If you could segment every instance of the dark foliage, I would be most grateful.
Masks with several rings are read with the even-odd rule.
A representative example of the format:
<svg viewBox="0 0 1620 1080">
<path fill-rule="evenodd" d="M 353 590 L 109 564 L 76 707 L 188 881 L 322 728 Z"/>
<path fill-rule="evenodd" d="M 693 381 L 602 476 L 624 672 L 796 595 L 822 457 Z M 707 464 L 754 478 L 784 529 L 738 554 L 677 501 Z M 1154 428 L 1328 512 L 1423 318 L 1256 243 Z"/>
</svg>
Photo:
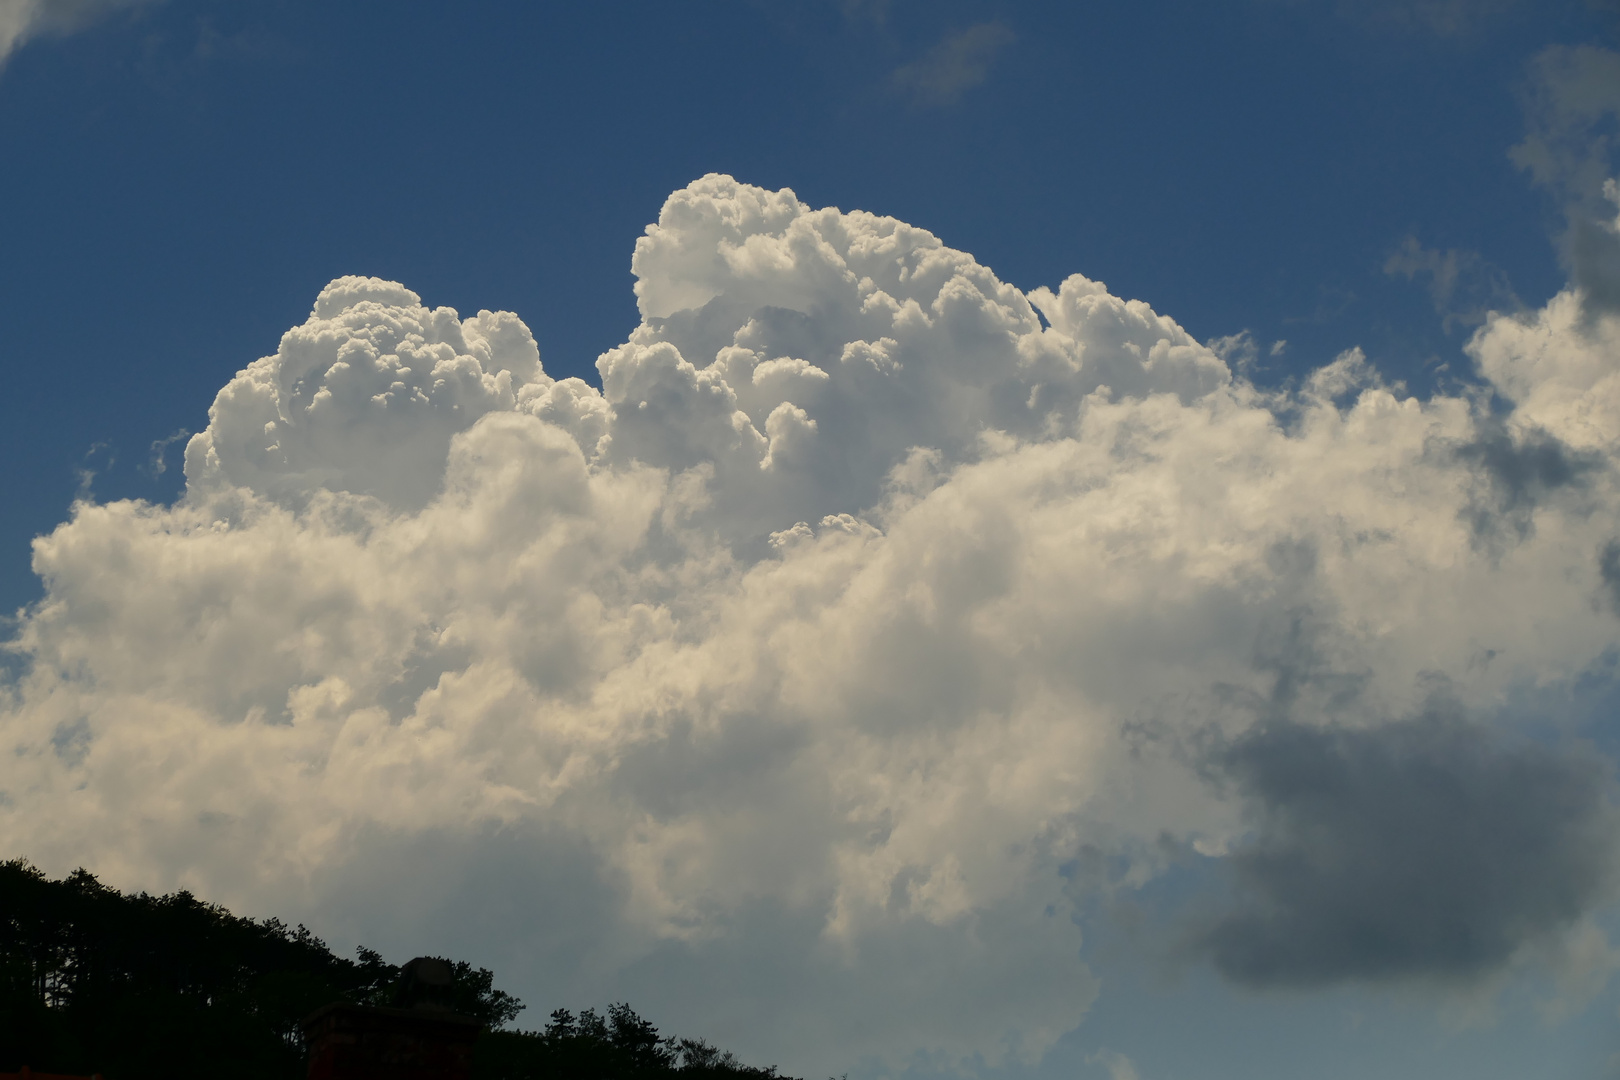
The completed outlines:
<svg viewBox="0 0 1620 1080">
<path fill-rule="evenodd" d="M 301 1080 L 306 1070 L 300 1021 L 321 1006 L 337 1001 L 395 1007 L 429 1004 L 474 1017 L 488 1025 L 476 1048 L 474 1080 L 635 1080 L 679 1076 L 688 1080 L 781 1080 L 773 1069 L 750 1068 L 701 1040 L 666 1038 L 625 1004 L 613 1005 L 605 1015 L 558 1010 L 540 1033 L 502 1030 L 523 1009 L 520 1001 L 493 987 L 492 972 L 449 960 L 450 983 L 428 986 L 362 947 L 354 961 L 338 957 L 305 927 L 241 918 L 183 892 L 167 896 L 123 895 L 82 870 L 54 882 L 23 860 L 0 862 L 0 1073 L 28 1065 L 37 1071 L 102 1074 L 109 1080 L 213 1080 L 224 1075 L 246 1080 Z"/>
<path fill-rule="evenodd" d="M 305 1071 L 300 1019 L 333 1001 L 393 1005 L 401 994 L 400 969 L 366 948 L 352 961 L 337 956 L 304 927 L 236 917 L 185 892 L 160 897 L 120 894 L 81 870 L 56 882 L 21 860 L 0 863 L 0 1072 L 27 1064 L 40 1071 L 100 1072 L 110 1080 L 236 1076 L 247 1080 L 300 1078 Z M 496 1026 L 511 1021 L 523 1006 L 504 992 L 492 989 L 492 973 L 457 961 L 445 1005 Z"/>
<path fill-rule="evenodd" d="M 686 1080 L 779 1080 L 775 1069 L 744 1066 L 734 1056 L 700 1040 L 661 1037 L 655 1027 L 624 1004 L 610 1006 L 605 1017 L 589 1009 L 576 1016 L 568 1010 L 556 1010 L 543 1032 L 488 1032 L 477 1046 L 474 1074 L 481 1080 L 643 1080 L 677 1076 Z"/>
</svg>

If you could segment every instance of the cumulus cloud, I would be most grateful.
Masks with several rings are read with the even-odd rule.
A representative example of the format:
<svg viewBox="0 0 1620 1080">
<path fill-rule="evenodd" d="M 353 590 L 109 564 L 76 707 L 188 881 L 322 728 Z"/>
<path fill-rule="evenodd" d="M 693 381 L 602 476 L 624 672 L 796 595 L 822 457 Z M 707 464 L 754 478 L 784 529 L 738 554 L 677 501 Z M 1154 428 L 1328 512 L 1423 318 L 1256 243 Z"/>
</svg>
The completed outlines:
<svg viewBox="0 0 1620 1080">
<path fill-rule="evenodd" d="M 16 49 L 34 37 L 72 33 L 119 10 L 157 2 L 161 0 L 0 0 L 0 67 Z"/>
<path fill-rule="evenodd" d="M 185 452 L 186 493 L 172 505 L 85 502 L 34 550 L 46 597 L 22 616 L 12 649 L 23 672 L 3 689 L 0 821 L 16 850 L 56 869 L 83 863 L 122 886 L 188 887 L 251 911 L 283 913 L 380 945 L 434 940 L 488 956 L 535 1003 L 630 997 L 649 1015 L 807 1074 L 869 1056 L 1032 1060 L 1081 1020 L 1095 993 L 1066 868 L 1083 849 L 1118 854 L 1138 884 L 1158 871 L 1163 834 L 1230 856 L 1260 897 L 1316 932 L 1318 982 L 1357 975 L 1318 959 L 1355 918 L 1386 925 L 1391 894 L 1446 895 L 1420 843 L 1505 844 L 1466 865 L 1568 870 L 1564 854 L 1603 835 L 1602 777 L 1560 752 L 1387 720 L 1422 714 L 1440 677 L 1467 723 L 1484 723 L 1527 694 L 1599 677 L 1620 639 L 1606 545 L 1620 535 L 1613 463 L 1620 437 L 1619 320 L 1584 318 L 1574 291 L 1525 316 L 1493 315 L 1468 346 L 1505 413 L 1475 394 L 1417 399 L 1385 383 L 1360 352 L 1346 353 L 1287 393 L 1257 389 L 1169 318 L 1081 276 L 1024 293 L 922 229 L 709 175 L 671 196 L 633 255 L 641 325 L 597 363 L 602 386 L 547 375 L 529 330 L 515 315 L 433 308 L 401 284 L 344 277 L 321 291 L 307 320 L 226 384 Z M 1576 925 L 1608 897 L 1602 882 L 1577 880 L 1557 903 L 1517 892 L 1479 916 L 1495 937 L 1460 966 L 1449 953 L 1408 952 L 1400 971 L 1466 977 L 1505 964 L 1509 944 Z M 1489 795 L 1507 835 L 1435 824 L 1378 890 L 1311 908 L 1342 855 L 1360 858 L 1399 812 L 1473 811 Z M 1290 768 L 1346 773 L 1340 798 L 1317 811 L 1285 794 Z M 1183 748 L 1214 731 L 1231 746 L 1224 789 Z M 1299 853 L 1317 884 L 1292 891 L 1261 856 Z M 1424 768 L 1472 787 L 1452 802 L 1417 795 Z M 1403 793 L 1363 829 L 1356 804 Z M 1523 863 L 1526 836 L 1554 844 L 1541 863 Z"/>
</svg>

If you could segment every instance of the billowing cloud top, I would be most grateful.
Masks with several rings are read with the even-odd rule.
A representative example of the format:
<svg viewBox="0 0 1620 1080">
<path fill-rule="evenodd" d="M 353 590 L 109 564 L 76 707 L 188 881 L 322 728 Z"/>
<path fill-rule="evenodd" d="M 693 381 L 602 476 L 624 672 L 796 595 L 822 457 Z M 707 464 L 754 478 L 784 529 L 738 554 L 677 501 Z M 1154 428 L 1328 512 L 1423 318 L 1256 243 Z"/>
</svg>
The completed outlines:
<svg viewBox="0 0 1620 1080">
<path fill-rule="evenodd" d="M 224 387 L 186 453 L 187 494 L 173 506 L 85 503 L 34 551 L 48 595 L 23 617 L 15 644 L 26 671 L 5 690 L 1 818 L 13 845 L 51 868 L 83 863 L 123 885 L 187 886 L 253 910 L 304 911 L 361 939 L 460 907 L 470 941 L 500 942 L 519 991 L 629 996 L 648 1012 L 807 1071 L 868 1053 L 1033 1057 L 1080 1020 L 1094 993 L 1075 915 L 1094 889 L 1135 888 L 1166 868 L 1165 837 L 1232 871 L 1228 907 L 1197 909 L 1177 931 L 1185 952 L 1246 983 L 1466 982 L 1604 946 L 1590 922 L 1613 888 L 1608 773 L 1594 757 L 1523 739 L 1520 720 L 1554 721 L 1561 690 L 1604 675 L 1618 644 L 1620 324 L 1565 292 L 1532 318 L 1493 317 L 1469 345 L 1484 383 L 1463 396 L 1407 397 L 1352 351 L 1286 392 L 1255 389 L 1172 321 L 1081 276 L 1025 294 L 922 229 L 708 176 L 672 196 L 633 257 L 642 325 L 598 362 L 603 387 L 546 376 L 530 331 L 512 314 L 431 309 L 401 284 L 347 277 L 323 289 L 308 320 Z M 1099 852 L 1124 875 L 1089 875 Z"/>
</svg>

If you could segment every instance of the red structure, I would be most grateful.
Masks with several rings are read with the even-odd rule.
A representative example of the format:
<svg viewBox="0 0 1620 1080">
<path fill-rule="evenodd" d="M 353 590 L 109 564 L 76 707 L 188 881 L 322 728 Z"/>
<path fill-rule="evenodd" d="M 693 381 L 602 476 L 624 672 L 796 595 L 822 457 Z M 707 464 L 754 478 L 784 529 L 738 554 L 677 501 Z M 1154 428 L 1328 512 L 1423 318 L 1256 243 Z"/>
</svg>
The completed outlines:
<svg viewBox="0 0 1620 1080">
<path fill-rule="evenodd" d="M 474 1042 L 482 1026 L 479 1021 L 442 1010 L 426 1008 L 401 1009 L 369 1007 L 338 1003 L 326 1006 L 309 1016 L 302 1024 L 309 1053 L 308 1080 L 466 1080 L 470 1078 Z"/>
</svg>

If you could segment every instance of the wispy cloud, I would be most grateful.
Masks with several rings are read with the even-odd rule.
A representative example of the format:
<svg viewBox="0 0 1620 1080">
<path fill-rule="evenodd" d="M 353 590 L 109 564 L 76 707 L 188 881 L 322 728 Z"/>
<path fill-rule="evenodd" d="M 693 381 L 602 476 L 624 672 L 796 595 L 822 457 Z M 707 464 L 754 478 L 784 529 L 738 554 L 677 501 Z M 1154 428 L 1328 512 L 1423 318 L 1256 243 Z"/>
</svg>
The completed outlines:
<svg viewBox="0 0 1620 1080">
<path fill-rule="evenodd" d="M 896 69 L 891 76 L 893 85 L 921 106 L 942 106 L 954 103 L 967 91 L 985 82 L 993 65 L 1015 38 L 1015 34 L 1001 22 L 985 22 L 946 37 L 919 59 Z"/>
<path fill-rule="evenodd" d="M 1436 313 L 1441 316 L 1443 329 L 1449 334 L 1456 326 L 1471 327 L 1483 324 L 1492 311 L 1514 312 L 1523 308 L 1505 272 L 1474 251 L 1459 249 L 1432 249 L 1424 246 L 1414 236 L 1408 236 L 1385 262 L 1384 272 L 1392 276 L 1402 276 L 1408 280 L 1425 279 Z"/>
<path fill-rule="evenodd" d="M 179 429 L 169 436 L 151 441 L 148 461 L 140 469 L 153 480 L 161 477 L 167 470 L 166 454 L 170 446 L 187 438 L 192 433 L 184 429 Z"/>
<path fill-rule="evenodd" d="M 1140 1074 L 1132 1060 L 1126 1055 L 1116 1052 L 1103 1051 L 1087 1057 L 1088 1064 L 1100 1064 L 1107 1069 L 1109 1080 L 1141 1080 Z"/>
<path fill-rule="evenodd" d="M 117 11 L 160 2 L 162 0 L 0 0 L 0 67 L 23 44 L 35 37 L 68 34 L 81 29 Z"/>
</svg>

